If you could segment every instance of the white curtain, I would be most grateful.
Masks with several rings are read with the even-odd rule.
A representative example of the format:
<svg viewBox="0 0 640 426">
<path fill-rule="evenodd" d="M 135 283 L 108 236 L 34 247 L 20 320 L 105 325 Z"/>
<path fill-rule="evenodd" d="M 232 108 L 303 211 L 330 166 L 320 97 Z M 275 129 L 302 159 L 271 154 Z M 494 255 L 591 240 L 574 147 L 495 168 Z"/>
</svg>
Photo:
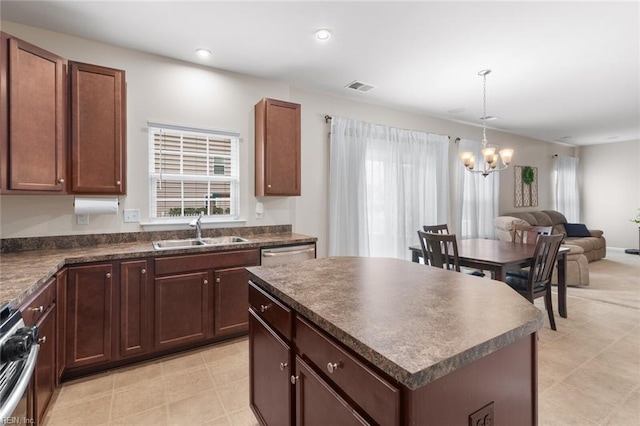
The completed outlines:
<svg viewBox="0 0 640 426">
<path fill-rule="evenodd" d="M 417 232 L 424 224 L 446 223 L 449 207 L 448 160 L 448 137 L 372 124 L 334 116 L 331 125 L 330 181 L 329 208 L 329 255 L 392 257 L 406 259 L 410 258 L 408 246 L 418 244 Z"/>
<path fill-rule="evenodd" d="M 555 179 L 554 202 L 554 208 L 565 215 L 569 223 L 578 223 L 580 220 L 580 201 L 577 175 L 579 159 L 572 157 L 567 157 L 557 156 L 555 160 L 554 175 Z"/>
<path fill-rule="evenodd" d="M 485 177 L 480 174 L 471 173 L 465 169 L 462 161 L 456 161 L 457 173 L 457 227 L 459 238 L 486 238 L 495 239 L 495 233 L 493 225 L 493 219 L 498 216 L 499 200 L 499 172 L 492 173 Z M 465 139 L 460 139 L 458 148 L 459 152 L 469 151 L 474 153 L 477 164 L 475 168 L 482 167 L 483 156 L 481 152 L 482 146 L 481 142 Z"/>
</svg>

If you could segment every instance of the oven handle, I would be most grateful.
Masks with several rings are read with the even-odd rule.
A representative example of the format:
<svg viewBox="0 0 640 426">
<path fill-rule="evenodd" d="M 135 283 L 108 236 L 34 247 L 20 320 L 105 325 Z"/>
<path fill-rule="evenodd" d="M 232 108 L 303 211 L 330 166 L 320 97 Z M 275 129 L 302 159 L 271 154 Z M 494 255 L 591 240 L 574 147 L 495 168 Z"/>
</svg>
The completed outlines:
<svg viewBox="0 0 640 426">
<path fill-rule="evenodd" d="M 11 390 L 9 395 L 5 402 L 4 406 L 0 408 L 0 422 L 6 419 L 11 415 L 23 396 L 28 386 L 36 365 L 38 354 L 40 347 L 38 344 L 32 344 L 29 355 L 20 377 L 14 388 Z"/>
<path fill-rule="evenodd" d="M 315 248 L 311 248 L 307 249 L 290 251 L 274 252 L 268 251 L 266 250 L 262 252 L 262 256 L 265 257 L 274 257 L 287 255 L 287 256 L 315 251 Z"/>
</svg>

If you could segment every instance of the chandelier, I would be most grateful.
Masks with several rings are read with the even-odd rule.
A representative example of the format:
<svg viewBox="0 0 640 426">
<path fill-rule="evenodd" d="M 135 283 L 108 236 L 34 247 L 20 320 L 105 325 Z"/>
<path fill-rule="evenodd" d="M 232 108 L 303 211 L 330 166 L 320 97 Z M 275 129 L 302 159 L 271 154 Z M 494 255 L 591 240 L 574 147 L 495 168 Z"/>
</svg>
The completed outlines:
<svg viewBox="0 0 640 426">
<path fill-rule="evenodd" d="M 495 152 L 496 148 L 487 146 L 488 142 L 486 136 L 486 121 L 488 117 L 486 113 L 486 76 L 492 71 L 489 69 L 485 69 L 478 72 L 478 75 L 483 76 L 483 115 L 481 118 L 483 122 L 483 130 L 482 149 L 483 161 L 482 169 L 475 170 L 475 155 L 471 152 L 463 152 L 459 154 L 466 169 L 472 173 L 480 173 L 485 177 L 493 172 L 505 170 L 511 162 L 513 154 L 513 149 L 504 149 L 499 151 L 499 155 Z M 503 165 L 498 167 L 499 157 Z"/>
</svg>

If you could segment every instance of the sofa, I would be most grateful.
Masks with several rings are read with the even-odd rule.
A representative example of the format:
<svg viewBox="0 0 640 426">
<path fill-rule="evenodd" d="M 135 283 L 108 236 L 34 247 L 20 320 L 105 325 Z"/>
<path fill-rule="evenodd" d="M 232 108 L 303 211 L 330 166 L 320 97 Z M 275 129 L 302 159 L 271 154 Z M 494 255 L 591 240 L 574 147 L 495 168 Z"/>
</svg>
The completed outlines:
<svg viewBox="0 0 640 426">
<path fill-rule="evenodd" d="M 506 213 L 494 219 L 493 223 L 498 239 L 505 241 L 512 241 L 511 229 L 514 222 L 522 225 L 545 226 L 551 226 L 554 233 L 561 233 L 565 235 L 563 246 L 568 247 L 566 277 L 568 286 L 585 286 L 589 284 L 588 262 L 606 257 L 606 241 L 601 230 L 589 230 L 582 226 L 576 226 L 567 223 L 565 216 L 561 212 L 550 210 L 540 211 L 518 212 Z M 557 271 L 554 270 L 553 282 L 557 283 Z M 567 236 L 567 232 L 571 235 L 577 234 L 584 235 L 579 237 Z"/>
</svg>

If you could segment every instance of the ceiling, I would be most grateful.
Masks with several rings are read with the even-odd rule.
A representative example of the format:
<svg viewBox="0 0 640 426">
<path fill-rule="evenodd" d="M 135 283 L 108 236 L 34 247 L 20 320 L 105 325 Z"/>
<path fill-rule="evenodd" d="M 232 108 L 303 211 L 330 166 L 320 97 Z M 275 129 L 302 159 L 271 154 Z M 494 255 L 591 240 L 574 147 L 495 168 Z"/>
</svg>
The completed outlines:
<svg viewBox="0 0 640 426">
<path fill-rule="evenodd" d="M 477 71 L 491 68 L 487 81 L 487 115 L 499 117 L 486 126 L 515 134 L 572 145 L 586 145 L 640 139 L 639 1 L 577 2 L 573 1 L 551 2 L 429 2 L 247 1 L 224 2 L 218 1 L 19 1 L 1 0 L 1 19 L 230 71 L 288 83 L 293 86 L 481 126 L 483 82 Z M 365 93 L 343 87 L 356 79 L 376 87 Z M 323 27 L 333 32 L 330 41 L 316 41 L 314 32 Z M 207 48 L 214 54 L 204 60 L 195 55 L 195 48 Z"/>
</svg>

